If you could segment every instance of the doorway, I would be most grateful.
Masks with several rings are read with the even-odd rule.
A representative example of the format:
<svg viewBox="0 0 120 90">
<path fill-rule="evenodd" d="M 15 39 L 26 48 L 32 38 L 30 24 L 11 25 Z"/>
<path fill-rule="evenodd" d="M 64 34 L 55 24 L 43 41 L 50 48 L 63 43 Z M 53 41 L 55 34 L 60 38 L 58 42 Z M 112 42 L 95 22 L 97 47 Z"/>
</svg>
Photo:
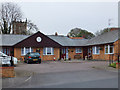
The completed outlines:
<svg viewBox="0 0 120 90">
<path fill-rule="evenodd" d="M 88 47 L 83 47 L 83 58 L 85 61 L 85 56 L 88 56 Z"/>
<path fill-rule="evenodd" d="M 68 53 L 68 48 L 62 48 L 61 51 L 61 59 L 68 59 L 69 58 Z"/>
</svg>

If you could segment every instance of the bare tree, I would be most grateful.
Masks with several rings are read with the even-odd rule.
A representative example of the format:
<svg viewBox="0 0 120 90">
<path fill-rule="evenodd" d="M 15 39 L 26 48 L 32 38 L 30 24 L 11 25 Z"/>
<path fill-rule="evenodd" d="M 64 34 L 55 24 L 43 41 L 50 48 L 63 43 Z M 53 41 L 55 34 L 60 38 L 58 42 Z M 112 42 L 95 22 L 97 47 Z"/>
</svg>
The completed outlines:
<svg viewBox="0 0 120 90">
<path fill-rule="evenodd" d="M 0 7 L 0 29 L 3 34 L 8 34 L 12 33 L 12 28 L 11 30 L 12 26 L 12 22 L 15 21 L 22 19 L 22 13 L 20 9 L 21 8 L 17 6 L 19 5 L 12 3 L 2 3 Z"/>
<path fill-rule="evenodd" d="M 27 34 L 31 34 L 37 32 L 38 31 L 38 27 L 33 23 L 32 24 L 31 20 L 28 20 L 27 23 Z"/>
</svg>

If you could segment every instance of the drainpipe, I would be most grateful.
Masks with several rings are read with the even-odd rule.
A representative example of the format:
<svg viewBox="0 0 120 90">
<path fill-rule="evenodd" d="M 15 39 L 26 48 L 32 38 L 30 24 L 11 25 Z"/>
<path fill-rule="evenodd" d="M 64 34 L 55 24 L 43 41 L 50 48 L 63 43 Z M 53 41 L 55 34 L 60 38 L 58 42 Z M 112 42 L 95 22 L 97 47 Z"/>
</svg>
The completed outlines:
<svg viewBox="0 0 120 90">
<path fill-rule="evenodd" d="M 119 62 L 119 54 L 118 56 L 118 64 Z"/>
</svg>

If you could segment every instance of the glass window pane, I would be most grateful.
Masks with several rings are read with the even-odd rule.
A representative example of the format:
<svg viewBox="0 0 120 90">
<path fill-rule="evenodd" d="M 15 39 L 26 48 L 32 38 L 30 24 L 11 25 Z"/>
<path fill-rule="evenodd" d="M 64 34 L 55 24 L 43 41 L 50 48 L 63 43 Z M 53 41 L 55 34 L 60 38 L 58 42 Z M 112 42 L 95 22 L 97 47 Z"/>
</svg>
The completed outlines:
<svg viewBox="0 0 120 90">
<path fill-rule="evenodd" d="M 24 55 L 24 48 L 21 48 L 21 55 Z"/>
<path fill-rule="evenodd" d="M 50 55 L 51 55 L 51 48 L 47 48 L 47 54 Z"/>
<path fill-rule="evenodd" d="M 6 48 L 4 48 L 4 54 L 8 54 L 6 52 Z"/>
<path fill-rule="evenodd" d="M 82 53 L 82 49 L 80 48 L 76 48 L 76 53 Z"/>
<path fill-rule="evenodd" d="M 108 53 L 108 45 L 106 45 L 105 48 L 105 53 Z"/>
<path fill-rule="evenodd" d="M 64 47 L 63 51 L 64 49 L 64 53 L 62 54 L 65 54 L 65 50 L 66 50 Z"/>
<path fill-rule="evenodd" d="M 88 48 L 88 53 L 91 53 L 91 48 Z"/>
<path fill-rule="evenodd" d="M 7 47 L 7 55 L 9 55 L 9 49 Z"/>
<path fill-rule="evenodd" d="M 110 53 L 113 53 L 113 45 L 110 45 Z"/>
<path fill-rule="evenodd" d="M 99 54 L 99 47 L 96 47 L 96 54 Z"/>
<path fill-rule="evenodd" d="M 46 55 L 46 48 L 43 48 L 43 55 Z"/>
<path fill-rule="evenodd" d="M 29 53 L 29 48 L 26 48 L 25 50 L 25 54 Z"/>
<path fill-rule="evenodd" d="M 92 47 L 92 51 L 94 55 L 95 53 L 95 47 Z"/>
<path fill-rule="evenodd" d="M 31 48 L 31 52 L 33 52 L 33 48 Z"/>
</svg>

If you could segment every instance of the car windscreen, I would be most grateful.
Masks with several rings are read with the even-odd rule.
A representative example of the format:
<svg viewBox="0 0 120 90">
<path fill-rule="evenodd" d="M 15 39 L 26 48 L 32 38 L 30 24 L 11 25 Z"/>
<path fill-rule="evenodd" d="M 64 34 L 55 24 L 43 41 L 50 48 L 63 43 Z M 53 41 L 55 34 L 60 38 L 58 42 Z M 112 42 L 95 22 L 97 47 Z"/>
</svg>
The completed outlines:
<svg viewBox="0 0 120 90">
<path fill-rule="evenodd" d="M 38 53 L 30 53 L 30 56 L 40 56 L 40 54 Z"/>
</svg>

